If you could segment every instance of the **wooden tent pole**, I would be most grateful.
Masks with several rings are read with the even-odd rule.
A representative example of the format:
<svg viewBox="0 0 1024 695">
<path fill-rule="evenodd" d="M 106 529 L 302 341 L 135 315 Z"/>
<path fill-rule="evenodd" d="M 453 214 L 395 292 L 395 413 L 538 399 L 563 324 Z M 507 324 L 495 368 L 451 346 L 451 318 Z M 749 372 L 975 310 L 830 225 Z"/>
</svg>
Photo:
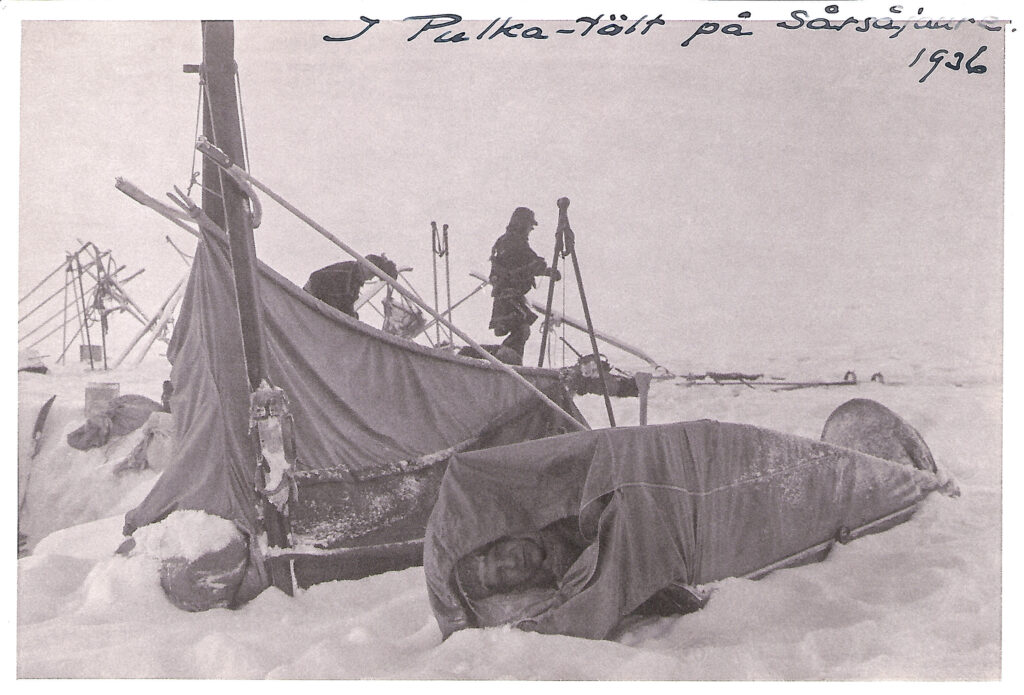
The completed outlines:
<svg viewBox="0 0 1024 695">
<path fill-rule="evenodd" d="M 639 425 L 646 425 L 648 416 L 648 400 L 651 381 L 651 374 L 647 372 L 636 372 L 634 375 L 634 380 L 638 388 L 639 410 Z"/>
<path fill-rule="evenodd" d="M 111 273 L 105 273 L 109 285 L 117 289 L 121 296 L 114 298 L 120 301 L 126 311 L 141 323 L 146 324 L 149 319 L 139 305 L 133 301 L 124 289 L 122 283 L 127 281 L 118 281 L 115 276 L 123 267 Z M 93 264 L 97 265 L 103 270 L 101 259 L 96 255 L 100 253 L 94 243 L 86 242 L 82 248 L 93 247 L 95 260 L 85 267 L 91 278 L 99 284 L 104 273 L 93 274 L 90 268 Z M 103 256 L 110 252 L 102 252 Z"/>
<path fill-rule="evenodd" d="M 439 305 L 438 290 L 438 280 L 437 259 L 440 253 L 440 246 L 438 236 L 438 231 L 436 221 L 431 221 L 432 249 L 433 288 L 434 294 L 434 308 L 438 309 Z M 435 323 L 435 341 L 440 344 L 440 324 Z"/>
<path fill-rule="evenodd" d="M 66 364 L 64 356 L 67 351 L 68 342 L 67 341 L 67 326 L 70 320 L 68 316 L 68 284 L 65 282 L 64 291 L 64 309 L 62 337 L 62 351 L 58 361 L 61 365 Z M 67 277 L 67 271 L 65 274 L 65 280 Z"/>
<path fill-rule="evenodd" d="M 136 365 L 141 364 L 166 324 L 172 319 L 174 311 L 183 294 L 185 286 L 185 282 L 183 278 L 176 286 L 173 292 L 161 309 L 159 316 L 154 319 L 151 334 L 141 350 L 135 362 Z"/>
<path fill-rule="evenodd" d="M 572 260 L 576 279 L 592 349 L 598 371 L 601 379 L 602 393 L 611 427 L 615 427 L 614 414 L 610 400 L 607 376 L 602 361 L 588 307 L 575 247 L 574 234 L 569 224 L 567 211 L 570 201 L 566 196 L 556 201 L 559 212 L 558 223 L 558 229 L 563 236 L 564 242 Z"/>
<path fill-rule="evenodd" d="M 82 333 L 82 327 L 80 323 L 79 326 L 75 333 L 68 340 L 68 342 L 66 342 L 63 350 L 58 358 L 58 362 L 64 359 L 66 353 L 70 347 L 72 342 Z M 62 364 L 65 362 L 61 362 Z M 69 321 L 70 324 L 70 318 Z"/>
<path fill-rule="evenodd" d="M 487 280 L 483 280 L 478 286 L 461 299 L 455 302 L 443 315 L 450 319 L 451 312 L 480 291 L 482 289 L 489 284 Z M 437 321 L 433 319 L 424 326 L 417 335 L 429 330 Z"/>
<path fill-rule="evenodd" d="M 573 423 L 581 430 L 589 429 L 563 410 L 538 389 L 507 365 L 499 362 L 487 353 L 474 341 L 429 308 L 422 300 L 398 285 L 397 290 L 412 302 L 432 315 L 433 321 L 442 321 L 469 344 L 488 357 L 504 370 L 510 372 L 513 377 L 522 382 L 544 401 Z M 180 214 L 172 208 L 151 197 L 126 180 L 118 178 L 116 187 L 137 202 L 157 212 L 197 238 L 202 238 L 200 233 L 180 220 Z M 385 274 L 378 272 L 374 266 L 328 231 L 271 192 L 265 190 L 269 196 L 355 258 L 360 259 L 383 280 L 389 284 L 396 285 L 395 281 Z M 201 226 L 207 226 L 210 233 L 223 233 L 203 219 L 201 210 L 197 210 L 197 223 Z M 456 308 L 463 302 L 488 284 L 486 279 L 481 278 L 481 284 L 468 295 L 454 305 L 452 309 Z M 246 173 L 245 178 L 263 191 L 262 185 Z M 423 330 L 428 330 L 432 323 L 425 326 Z M 184 206 L 188 201 L 177 201 Z"/>
<path fill-rule="evenodd" d="M 51 300 L 55 298 L 62 290 L 66 291 L 66 289 L 70 284 L 74 282 L 74 278 L 66 281 L 64 287 L 58 289 L 44 299 L 33 308 L 23 315 L 19 317 L 18 322 L 19 324 L 33 315 L 37 311 L 40 309 Z"/>
<path fill-rule="evenodd" d="M 74 261 L 77 266 L 76 275 L 81 298 L 82 310 L 83 311 L 82 318 L 85 335 L 86 343 L 88 347 L 90 369 L 95 369 L 94 362 L 92 355 L 92 347 L 88 324 L 88 308 L 86 302 L 85 292 L 82 280 L 83 271 L 81 262 L 77 254 Z"/>
<path fill-rule="evenodd" d="M 139 330 L 126 347 L 113 363 L 113 368 L 118 368 L 148 331 L 152 330 L 157 333 L 160 328 L 156 325 L 166 306 L 178 293 L 180 288 L 186 281 L 188 276 L 186 274 L 174 287 L 171 292 L 157 310 L 157 314 L 144 326 Z"/>
<path fill-rule="evenodd" d="M 357 311 L 368 303 L 387 286 L 383 283 L 379 283 L 358 299 L 352 308 Z M 399 277 L 403 273 L 413 269 L 409 267 L 398 268 Z"/>
<path fill-rule="evenodd" d="M 612 346 L 620 349 L 641 359 L 656 369 L 669 374 L 667 369 L 660 365 L 644 351 L 604 332 L 595 329 L 594 334 L 601 340 Z M 552 308 L 550 312 L 552 325 L 566 324 L 582 332 L 587 332 L 586 324 L 578 319 L 566 315 Z M 468 274 L 485 284 L 489 284 L 488 278 L 482 273 L 478 271 L 472 271 Z M 527 300 L 531 307 L 540 313 L 545 311 L 544 305 L 532 300 Z"/>
<path fill-rule="evenodd" d="M 57 268 L 40 281 L 24 295 L 18 300 L 19 304 L 24 301 L 51 278 L 65 268 L 65 263 L 62 262 Z"/>
<path fill-rule="evenodd" d="M 556 280 L 554 276 L 558 264 L 558 260 L 564 248 L 564 242 L 561 227 L 557 227 L 555 235 L 555 246 L 553 254 L 546 302 L 543 315 L 545 320 L 542 325 L 541 340 L 537 367 L 543 367 L 549 331 L 551 326 L 551 314 L 553 302 Z"/>
<path fill-rule="evenodd" d="M 447 304 L 448 310 L 443 314 L 451 320 L 453 308 L 451 297 L 450 270 L 450 251 L 448 235 L 448 224 L 444 223 L 442 228 L 443 238 L 443 243 L 445 250 L 445 274 L 446 284 Z M 453 344 L 453 336 L 449 329 L 448 341 L 449 345 Z"/>
<path fill-rule="evenodd" d="M 256 256 L 251 219 L 243 191 L 233 179 L 223 176 L 221 169 L 211 162 L 204 160 L 202 207 L 216 225 L 227 232 L 235 293 L 243 343 L 243 352 L 250 391 L 258 389 L 266 374 L 262 356 L 261 316 L 256 278 Z M 234 161 L 244 161 L 235 82 L 237 67 L 234 58 L 234 29 L 232 21 L 203 21 L 203 76 L 207 96 L 203 102 L 204 138 L 214 143 Z"/>
<path fill-rule="evenodd" d="M 70 321 L 65 315 L 64 324 L 59 324 L 57 325 L 47 333 L 39 338 L 34 342 L 26 346 L 29 348 L 34 348 L 46 339 L 58 331 L 64 329 L 64 338 L 66 341 L 66 330 L 67 326 Z"/>
<path fill-rule="evenodd" d="M 559 414 L 571 425 L 579 430 L 588 430 L 586 426 L 580 422 L 553 401 L 545 394 L 508 365 L 498 360 L 484 349 L 475 341 L 384 272 L 371 263 L 362 255 L 250 174 L 236 166 L 231 159 L 208 142 L 201 140 L 197 144 L 197 149 L 209 160 L 215 161 L 229 176 L 251 184 L 354 258 L 364 267 L 391 286 L 400 294 L 428 313 L 439 322 L 477 350 L 483 357 L 513 377 Z"/>
<path fill-rule="evenodd" d="M 34 328 L 23 334 L 19 335 L 18 342 L 20 343 L 26 340 L 27 338 L 41 330 L 51 321 L 61 315 L 63 308 L 58 308 L 58 310 L 44 319 Z"/>
<path fill-rule="evenodd" d="M 133 184 L 122 177 L 118 177 L 115 182 L 115 187 L 123 193 L 137 202 L 153 210 L 196 238 L 201 239 L 200 233 L 184 221 L 187 217 L 181 212 L 150 196 Z"/>
<path fill-rule="evenodd" d="M 187 267 L 191 267 L 192 257 L 186 254 L 182 251 L 178 247 L 174 242 L 169 235 L 165 235 L 165 239 L 179 255 Z"/>
<path fill-rule="evenodd" d="M 215 226 L 227 232 L 231 270 L 242 348 L 242 357 L 251 402 L 247 404 L 251 420 L 256 410 L 253 399 L 272 383 L 264 359 L 261 307 L 258 289 L 258 271 L 253 233 L 253 219 L 245 193 L 235 180 L 225 175 L 215 163 L 204 159 L 202 170 L 202 209 Z M 244 162 L 244 150 L 236 85 L 237 65 L 234 58 L 234 26 L 232 21 L 202 21 L 203 61 L 198 70 L 203 91 L 203 140 L 215 143 L 235 161 Z M 261 526 L 270 547 L 287 547 L 291 545 L 289 520 L 281 507 L 263 492 L 257 492 L 257 513 L 262 517 Z M 255 471 L 258 488 L 265 484 L 266 478 L 260 467 L 267 459 L 250 421 L 245 431 L 238 432 L 246 443 L 245 455 Z M 270 583 L 291 595 L 296 587 L 292 564 L 267 560 L 266 565 Z M 193 72 L 192 66 L 184 66 L 185 72 Z"/>
</svg>

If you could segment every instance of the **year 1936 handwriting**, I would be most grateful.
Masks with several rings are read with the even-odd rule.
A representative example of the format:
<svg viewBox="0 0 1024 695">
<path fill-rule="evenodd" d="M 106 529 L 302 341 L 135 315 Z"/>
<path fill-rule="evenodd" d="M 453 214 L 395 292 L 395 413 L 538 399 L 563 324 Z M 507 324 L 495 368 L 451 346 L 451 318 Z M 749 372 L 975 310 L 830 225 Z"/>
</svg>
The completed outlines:
<svg viewBox="0 0 1024 695">
<path fill-rule="evenodd" d="M 481 30 L 475 24 L 472 30 L 463 24 L 463 17 L 453 12 L 406 17 L 403 21 L 414 23 L 414 27 L 406 38 L 406 42 L 428 42 L 452 46 L 476 41 L 483 42 L 514 40 L 545 41 L 550 39 L 563 40 L 567 37 L 589 37 L 587 41 L 640 41 L 649 34 L 661 32 L 668 23 L 660 13 L 651 18 L 646 14 L 630 18 L 623 14 L 580 16 L 572 22 L 522 22 L 509 17 L 494 19 Z M 811 18 L 811 12 L 801 9 L 792 11 L 788 20 L 777 22 L 745 22 L 752 18 L 752 11 L 745 10 L 737 14 L 738 21 L 705 21 L 695 28 L 688 26 L 684 30 L 688 35 L 679 45 L 685 49 L 695 45 L 701 48 L 723 40 L 731 43 L 737 38 L 746 38 L 763 31 L 770 27 L 786 30 L 787 34 L 798 30 L 842 32 L 849 34 L 881 34 L 895 40 L 908 29 L 913 30 L 908 35 L 922 31 L 952 31 L 974 27 L 990 32 L 1004 32 L 1004 21 L 994 18 L 928 19 L 915 21 L 901 18 L 904 13 L 903 5 L 892 5 L 888 11 L 897 17 L 849 16 L 842 20 L 831 16 L 840 14 L 839 4 L 829 4 L 824 9 L 824 15 Z M 921 48 L 908 67 L 913 68 L 920 63 L 924 71 L 918 81 L 923 84 L 942 64 L 950 71 L 963 71 L 970 75 L 985 74 L 989 68 L 976 62 L 988 47 L 982 44 L 968 59 L 963 52 L 941 48 L 928 54 L 930 48 Z M 349 35 L 322 35 L 324 42 L 351 42 L 365 35 L 382 20 L 360 15 L 363 27 Z M 924 13 L 924 7 L 918 7 L 917 15 Z"/>
<path fill-rule="evenodd" d="M 952 60 L 948 60 L 944 63 L 945 67 L 952 71 L 959 71 L 963 67 L 967 74 L 983 74 L 987 72 L 987 66 L 974 63 L 983 52 L 987 50 L 987 46 L 983 45 L 964 63 L 965 53 L 959 51 L 952 53 Z M 937 49 L 927 59 L 932 65 L 918 81 L 922 84 L 934 72 L 949 54 L 948 49 Z M 928 49 L 922 47 L 908 67 L 912 68 L 917 64 Z"/>
</svg>

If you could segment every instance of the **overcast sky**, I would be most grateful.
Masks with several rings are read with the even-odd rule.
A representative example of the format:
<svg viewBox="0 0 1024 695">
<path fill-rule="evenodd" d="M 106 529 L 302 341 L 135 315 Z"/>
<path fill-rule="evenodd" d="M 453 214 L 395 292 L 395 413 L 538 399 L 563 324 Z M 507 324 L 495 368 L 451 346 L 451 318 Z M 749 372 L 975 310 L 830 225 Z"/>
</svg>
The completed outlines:
<svg viewBox="0 0 1024 695">
<path fill-rule="evenodd" d="M 354 35 L 363 22 L 236 22 L 236 51 L 253 173 L 364 254 L 382 251 L 415 269 L 411 277 L 424 297 L 432 297 L 430 221 L 450 224 L 452 292 L 456 299 L 475 286 L 467 271 L 486 268 L 489 249 L 516 205 L 532 207 L 540 222 L 531 239 L 539 254 L 550 257 L 559 196 L 567 196 L 588 298 L 597 326 L 673 357 L 694 349 L 706 361 L 718 346 L 746 345 L 769 333 L 767 352 L 816 333 L 838 343 L 914 334 L 974 358 L 998 361 L 1002 299 L 1003 33 L 968 25 L 956 32 L 822 31 L 780 29 L 774 22 L 741 20 L 749 36 L 701 36 L 681 47 L 700 22 L 675 22 L 619 36 L 579 35 L 584 25 L 568 19 L 526 22 L 551 36 L 548 40 L 499 39 L 433 44 L 434 32 L 408 41 L 421 22 L 383 22 L 351 42 L 324 42 L 323 35 Z M 117 261 L 147 271 L 131 285 L 144 304 L 155 308 L 184 269 L 164 235 L 186 247 L 189 237 L 113 189 L 121 175 L 158 197 L 189 180 L 199 84 L 181 65 L 201 62 L 200 22 L 37 22 L 23 23 L 21 54 L 19 295 L 59 263 L 78 237 L 112 250 Z M 255 237 L 260 257 L 301 286 L 311 271 L 344 255 L 284 211 L 265 200 L 266 216 Z M 921 84 L 936 47 L 973 55 L 982 44 L 985 75 L 940 67 Z M 456 317 L 468 332 L 486 341 L 486 300 Z M 579 301 L 570 284 L 564 311 L 580 316 Z M 475 37 L 490 20 L 454 26 Z M 823 15 L 821 3 L 808 5 L 809 19 Z M 929 49 L 914 68 L 907 67 L 922 48 Z"/>
</svg>

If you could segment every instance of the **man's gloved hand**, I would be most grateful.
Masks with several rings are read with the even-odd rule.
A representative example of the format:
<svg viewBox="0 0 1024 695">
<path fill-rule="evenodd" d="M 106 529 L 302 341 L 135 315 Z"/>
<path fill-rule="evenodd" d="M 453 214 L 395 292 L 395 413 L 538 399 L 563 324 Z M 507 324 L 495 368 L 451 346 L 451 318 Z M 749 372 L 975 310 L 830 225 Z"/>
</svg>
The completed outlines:
<svg viewBox="0 0 1024 695">
<path fill-rule="evenodd" d="M 560 271 L 556 268 L 548 268 L 546 274 L 553 279 L 551 280 L 557 281 L 561 279 L 561 275 Z"/>
</svg>

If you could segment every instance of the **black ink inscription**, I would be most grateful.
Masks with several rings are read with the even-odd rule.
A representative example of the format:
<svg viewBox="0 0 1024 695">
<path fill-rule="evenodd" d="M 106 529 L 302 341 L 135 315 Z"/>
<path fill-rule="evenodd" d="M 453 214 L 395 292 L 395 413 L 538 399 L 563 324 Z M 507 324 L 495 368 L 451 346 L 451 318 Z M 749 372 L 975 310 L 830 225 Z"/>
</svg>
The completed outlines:
<svg viewBox="0 0 1024 695">
<path fill-rule="evenodd" d="M 848 26 L 853 26 L 855 31 L 862 32 L 877 30 L 893 32 L 888 37 L 892 39 L 897 38 L 907 28 L 918 30 L 942 30 L 951 31 L 959 29 L 964 25 L 978 25 L 989 31 L 999 31 L 1003 29 L 995 18 L 976 19 L 972 18 L 944 18 L 921 21 L 895 20 L 890 17 L 866 17 L 862 19 L 850 16 L 842 20 L 825 17 L 809 18 L 809 13 L 805 10 L 795 10 L 790 13 L 791 19 L 776 23 L 777 27 L 790 30 L 804 29 L 841 31 Z M 903 9 L 899 4 L 889 7 L 890 13 L 901 14 Z"/>
<path fill-rule="evenodd" d="M 439 14 L 435 15 L 413 16 L 405 18 L 405 21 L 421 21 L 425 20 L 423 25 L 413 34 L 407 38 L 409 42 L 413 41 L 421 35 L 427 32 L 433 32 L 460 23 L 462 19 L 461 15 L 451 14 Z M 437 43 L 457 43 L 470 40 L 463 31 L 455 32 L 444 31 L 434 36 L 433 41 Z"/>
<path fill-rule="evenodd" d="M 897 24 L 895 20 L 889 17 L 881 18 L 868 17 L 861 19 L 851 16 L 841 20 L 833 20 L 824 16 L 808 20 L 809 13 L 804 10 L 795 10 L 790 13 L 793 22 L 785 21 L 776 23 L 777 27 L 790 30 L 805 28 L 811 30 L 826 30 L 841 31 L 848 26 L 854 26 L 854 30 L 860 32 L 867 32 L 873 30 L 893 31 L 888 38 L 895 38 L 903 32 L 907 25 L 906 23 Z"/>
<path fill-rule="evenodd" d="M 596 33 L 603 36 L 613 36 L 620 33 L 630 34 L 636 31 L 641 23 L 645 23 L 644 27 L 640 32 L 640 36 L 646 36 L 653 26 L 666 24 L 661 14 L 652 19 L 648 20 L 646 14 L 634 21 L 627 29 L 624 24 L 628 21 L 627 15 L 623 15 L 619 18 L 611 14 L 609 22 L 598 29 Z M 581 31 L 580 36 L 588 36 L 605 16 L 601 14 L 596 17 L 580 17 L 575 20 L 577 24 L 582 23 L 587 25 L 585 29 Z M 559 33 L 571 33 L 571 30 L 559 30 Z M 622 24 L 617 23 L 620 20 Z"/>
<path fill-rule="evenodd" d="M 705 35 L 711 35 L 717 32 L 722 34 L 740 37 L 753 35 L 753 31 L 743 31 L 743 25 L 736 23 L 728 24 L 723 26 L 716 22 L 704 22 L 692 35 L 679 45 L 686 47 L 698 36 Z"/>
<path fill-rule="evenodd" d="M 490 40 L 502 38 L 546 40 L 550 37 L 540 25 L 529 26 L 512 18 L 496 19 L 474 37 L 467 36 L 464 31 L 443 30 L 462 22 L 462 17 L 455 14 L 437 14 L 408 17 L 405 21 L 420 21 L 424 23 L 406 40 L 411 42 L 424 35 L 432 35 L 433 43 L 458 43 L 471 40 Z M 586 36 L 592 32 L 596 35 L 605 36 L 627 35 L 639 31 L 639 35 L 646 35 L 654 26 L 666 24 L 660 14 L 652 19 L 648 19 L 646 14 L 630 23 L 626 15 L 612 15 L 605 22 L 603 14 L 596 17 L 581 17 L 574 21 L 578 24 L 582 24 L 586 27 L 579 32 L 579 36 Z M 556 34 L 574 34 L 576 29 L 555 29 Z"/>
<path fill-rule="evenodd" d="M 346 37 L 334 37 L 327 35 L 323 35 L 323 40 L 328 42 L 335 41 L 348 41 L 356 39 L 363 35 L 372 27 L 381 21 L 378 19 L 371 19 L 364 16 L 360 16 L 360 20 L 367 24 L 357 34 Z"/>
<path fill-rule="evenodd" d="M 651 19 L 645 14 L 638 19 L 631 19 L 624 14 L 618 14 L 577 17 L 574 28 L 558 28 L 549 33 L 541 26 L 514 20 L 510 17 L 493 19 L 481 32 L 471 36 L 458 28 L 464 19 L 454 12 L 406 17 L 404 21 L 421 22 L 420 26 L 405 40 L 411 42 L 425 36 L 435 44 L 457 44 L 472 40 L 517 39 L 545 40 L 556 34 L 609 37 L 634 34 L 645 36 L 656 26 L 667 25 L 661 14 Z M 987 18 L 896 20 L 890 17 L 832 17 L 839 12 L 839 5 L 831 4 L 824 8 L 825 16 L 811 18 L 807 10 L 795 10 L 790 13 L 790 19 L 777 22 L 776 27 L 788 30 L 824 30 L 840 32 L 851 26 L 857 32 L 885 31 L 890 39 L 898 38 L 905 29 L 953 31 L 966 24 L 979 26 L 988 31 L 1002 31 L 1005 19 Z M 697 37 L 719 35 L 741 37 L 754 35 L 741 24 L 705 21 L 679 45 L 687 48 Z M 338 42 L 352 41 L 364 35 L 381 20 L 360 16 L 364 26 L 355 34 L 348 36 L 323 35 L 323 41 Z M 969 74 L 982 74 L 986 69 L 954 54 L 947 66 L 951 70 L 960 70 L 962 64 Z M 889 7 L 889 13 L 900 15 L 905 10 L 901 4 Z M 751 17 L 751 11 L 740 12 L 738 18 L 744 20 Z M 936 63 L 920 81 L 924 82 L 935 69 Z M 924 11 L 923 7 L 917 10 L 918 16 Z"/>
<path fill-rule="evenodd" d="M 965 54 L 958 51 L 950 55 L 948 49 L 939 49 L 932 52 L 928 59 L 932 66 L 927 71 L 918 81 L 923 84 L 943 62 L 945 67 L 952 71 L 960 71 L 962 66 L 967 74 L 985 74 L 988 67 L 975 62 L 987 49 L 987 45 L 982 45 L 973 55 L 964 62 Z M 912 68 L 917 64 L 928 49 L 923 47 L 908 66 Z M 948 56 L 951 60 L 945 60 Z"/>
<path fill-rule="evenodd" d="M 481 31 L 474 36 L 468 35 L 457 26 L 462 22 L 463 17 L 453 12 L 405 17 L 404 21 L 422 23 L 405 41 L 411 42 L 424 37 L 437 44 L 455 44 L 473 40 L 491 40 L 503 38 L 545 40 L 549 38 L 549 34 L 539 25 L 527 26 L 525 22 L 514 21 L 511 17 L 494 19 Z M 553 33 L 567 35 L 571 34 L 605 36 L 629 35 L 636 33 L 645 37 L 654 27 L 667 24 L 660 13 L 652 19 L 645 14 L 638 19 L 630 20 L 628 16 L 612 14 L 606 20 L 604 13 L 593 17 L 579 17 L 574 22 L 583 27 L 555 29 Z M 365 24 L 359 32 L 350 36 L 323 36 L 323 41 L 351 41 L 363 36 L 381 20 L 359 17 Z M 722 29 L 722 33 L 731 33 L 736 25 L 729 25 Z"/>
</svg>

